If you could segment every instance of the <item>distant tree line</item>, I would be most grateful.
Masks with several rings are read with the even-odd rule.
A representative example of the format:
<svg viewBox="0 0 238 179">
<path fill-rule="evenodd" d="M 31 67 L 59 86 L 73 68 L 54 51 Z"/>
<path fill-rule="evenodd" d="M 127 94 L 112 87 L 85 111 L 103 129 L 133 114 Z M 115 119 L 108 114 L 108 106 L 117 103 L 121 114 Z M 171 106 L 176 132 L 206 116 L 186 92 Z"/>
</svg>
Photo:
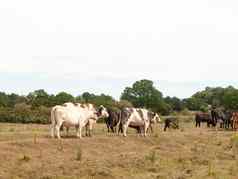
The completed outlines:
<svg viewBox="0 0 238 179">
<path fill-rule="evenodd" d="M 124 107 L 142 107 L 147 108 L 155 112 L 158 112 L 163 115 L 167 115 L 173 112 L 180 112 L 184 110 L 201 111 L 208 111 L 209 106 L 222 107 L 225 109 L 234 110 L 238 110 L 238 89 L 231 86 L 224 88 L 218 87 L 214 88 L 208 87 L 204 90 L 196 93 L 189 98 L 185 99 L 180 99 L 176 97 L 164 97 L 162 93 L 154 85 L 152 81 L 144 79 L 144 80 L 137 81 L 130 87 L 126 87 L 122 93 L 119 101 L 115 100 L 112 96 L 103 94 L 97 95 L 89 92 L 85 92 L 80 95 L 75 97 L 72 95 L 65 92 L 61 92 L 55 95 L 49 94 L 44 90 L 42 89 L 31 92 L 26 96 L 15 94 L 7 94 L 3 92 L 0 92 L 0 122 L 9 122 L 32 123 L 41 123 L 45 124 L 49 123 L 50 110 L 52 106 L 60 105 L 66 102 L 83 103 L 92 103 L 97 106 L 101 104 L 112 110 L 118 110 Z"/>
</svg>

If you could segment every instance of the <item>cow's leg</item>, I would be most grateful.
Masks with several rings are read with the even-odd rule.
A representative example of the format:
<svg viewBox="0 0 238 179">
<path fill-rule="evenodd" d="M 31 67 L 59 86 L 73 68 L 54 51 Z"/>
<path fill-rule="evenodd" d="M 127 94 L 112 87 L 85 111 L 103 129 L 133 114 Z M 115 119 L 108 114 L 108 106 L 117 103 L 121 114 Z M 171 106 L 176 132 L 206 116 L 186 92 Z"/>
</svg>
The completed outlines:
<svg viewBox="0 0 238 179">
<path fill-rule="evenodd" d="M 153 135 L 154 130 L 153 132 L 153 128 L 151 124 L 150 123 L 149 128 L 150 130 Z"/>
<path fill-rule="evenodd" d="M 91 122 L 93 121 L 89 122 L 88 129 L 89 134 L 88 132 L 89 137 L 92 137 L 92 132 L 93 126 L 93 122 Z"/>
<path fill-rule="evenodd" d="M 120 132 L 123 133 L 122 126 L 121 122 L 118 122 L 116 126 L 116 133 L 118 136 Z"/>
<path fill-rule="evenodd" d="M 128 122 L 124 124 L 122 124 L 123 136 L 126 137 L 127 135 L 127 131 L 129 124 Z"/>
<path fill-rule="evenodd" d="M 55 136 L 55 122 L 52 122 L 51 127 L 50 125 L 51 131 L 51 137 L 54 138 Z"/>
<path fill-rule="evenodd" d="M 167 122 L 166 121 L 164 127 L 164 131 L 165 133 L 168 127 Z"/>
<path fill-rule="evenodd" d="M 110 133 L 110 130 L 111 128 L 109 124 L 107 124 L 108 133 Z"/>
<path fill-rule="evenodd" d="M 137 134 L 140 136 L 143 136 L 144 131 L 144 127 L 143 126 L 139 126 L 135 129 L 137 130 Z"/>
<path fill-rule="evenodd" d="M 77 132 L 76 136 L 81 139 L 82 137 L 82 126 L 80 126 L 77 128 Z"/>
<path fill-rule="evenodd" d="M 143 130 L 144 133 L 145 138 L 147 135 L 147 131 L 149 127 L 149 123 L 145 123 L 144 126 L 144 132 Z"/>
<path fill-rule="evenodd" d="M 210 123 L 211 122 L 207 121 L 207 127 L 210 128 Z"/>
<path fill-rule="evenodd" d="M 109 121 L 106 121 L 106 125 L 108 130 L 108 133 L 110 133 L 110 125 Z"/>
<path fill-rule="evenodd" d="M 86 124 L 85 129 L 85 136 L 88 137 L 89 136 L 88 132 L 89 124 L 90 123 Z"/>
<path fill-rule="evenodd" d="M 66 135 L 68 138 L 69 134 L 69 127 L 66 127 Z"/>
<path fill-rule="evenodd" d="M 56 134 L 58 139 L 62 138 L 60 136 L 60 129 L 62 125 L 63 122 L 58 122 L 56 126 L 55 127 Z"/>
<path fill-rule="evenodd" d="M 223 128 L 223 122 L 220 121 L 220 128 Z"/>
<path fill-rule="evenodd" d="M 165 121 L 165 126 L 164 131 L 167 131 L 165 130 L 170 129 L 171 121 Z"/>
<path fill-rule="evenodd" d="M 85 127 L 85 136 L 89 137 L 89 122 Z"/>
<path fill-rule="evenodd" d="M 112 133 L 116 133 L 115 132 L 113 124 L 111 127 Z"/>
</svg>

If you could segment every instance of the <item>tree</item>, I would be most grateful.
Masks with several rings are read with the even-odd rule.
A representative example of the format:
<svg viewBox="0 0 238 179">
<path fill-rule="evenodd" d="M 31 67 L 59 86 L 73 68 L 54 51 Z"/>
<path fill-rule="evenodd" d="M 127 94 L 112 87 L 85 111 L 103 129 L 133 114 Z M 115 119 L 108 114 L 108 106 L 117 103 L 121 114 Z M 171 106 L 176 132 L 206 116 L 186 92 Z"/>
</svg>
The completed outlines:
<svg viewBox="0 0 238 179">
<path fill-rule="evenodd" d="M 55 100 L 56 104 L 60 105 L 67 102 L 74 102 L 75 100 L 73 96 L 72 95 L 65 92 L 61 92 L 59 93 L 55 96 Z"/>
<path fill-rule="evenodd" d="M 227 88 L 227 89 L 223 97 L 222 98 L 223 106 L 227 109 L 234 110 L 238 110 L 238 90 L 234 88 Z"/>
<path fill-rule="evenodd" d="M 50 106 L 49 95 L 42 89 L 38 90 L 34 90 L 36 91 L 29 93 L 27 97 L 28 101 L 28 103 L 32 105 L 33 109 L 34 108 L 41 106 Z"/>
<path fill-rule="evenodd" d="M 192 97 L 190 98 L 184 99 L 183 101 L 187 109 L 188 108 L 190 110 L 198 111 L 202 111 L 206 112 L 208 109 L 208 104 L 206 103 L 202 100 L 198 98 Z"/>
<path fill-rule="evenodd" d="M 88 102 L 92 101 L 93 98 L 95 98 L 95 95 L 88 92 L 84 92 L 82 95 L 83 100 L 87 103 L 90 103 Z"/>
<path fill-rule="evenodd" d="M 0 92 L 0 107 L 7 107 L 9 102 L 9 99 L 6 93 L 2 92 Z"/>
<path fill-rule="evenodd" d="M 217 107 L 225 107 L 226 109 L 237 110 L 238 110 L 238 90 L 232 86 L 228 86 L 227 88 L 218 87 L 214 88 L 210 87 L 206 87 L 205 90 L 201 91 L 196 93 L 192 96 L 193 104 L 189 103 L 192 108 L 200 109 L 202 105 L 203 108 L 205 105 L 209 105 Z M 196 107 L 193 106 L 197 105 L 196 106 Z M 190 110 L 191 108 L 191 107 L 189 108 Z"/>
<path fill-rule="evenodd" d="M 136 107 L 143 107 L 151 109 L 154 111 L 160 111 L 163 107 L 165 104 L 163 100 L 162 93 L 155 88 L 152 81 L 144 79 L 144 80 L 137 81 L 131 86 L 133 87 L 126 87 L 121 96 L 121 100 L 126 100 L 130 102 Z"/>
<path fill-rule="evenodd" d="M 182 111 L 185 107 L 183 101 L 176 97 L 172 97 L 172 98 L 168 96 L 165 98 L 164 97 L 164 101 L 171 106 L 172 110 L 178 111 Z"/>
<path fill-rule="evenodd" d="M 8 106 L 12 108 L 13 107 L 17 104 L 22 103 L 26 103 L 27 102 L 27 98 L 24 96 L 20 96 L 16 94 L 13 93 L 9 95 L 8 96 L 9 101 Z"/>
</svg>

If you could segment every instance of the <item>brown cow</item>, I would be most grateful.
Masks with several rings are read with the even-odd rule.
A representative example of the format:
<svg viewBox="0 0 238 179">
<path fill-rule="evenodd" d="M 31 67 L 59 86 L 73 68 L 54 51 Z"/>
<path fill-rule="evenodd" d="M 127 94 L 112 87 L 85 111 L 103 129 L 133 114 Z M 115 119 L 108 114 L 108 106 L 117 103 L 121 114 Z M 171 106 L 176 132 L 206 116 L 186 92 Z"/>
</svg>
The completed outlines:
<svg viewBox="0 0 238 179">
<path fill-rule="evenodd" d="M 212 120 L 212 118 L 210 114 L 208 113 L 197 113 L 195 116 L 196 127 L 201 127 L 201 123 L 204 122 L 206 122 L 208 127 L 210 127 L 211 124 L 213 127 L 216 125 L 216 122 Z"/>
<path fill-rule="evenodd" d="M 238 112 L 234 112 L 232 113 L 232 117 L 233 129 L 236 131 L 238 128 Z"/>
</svg>

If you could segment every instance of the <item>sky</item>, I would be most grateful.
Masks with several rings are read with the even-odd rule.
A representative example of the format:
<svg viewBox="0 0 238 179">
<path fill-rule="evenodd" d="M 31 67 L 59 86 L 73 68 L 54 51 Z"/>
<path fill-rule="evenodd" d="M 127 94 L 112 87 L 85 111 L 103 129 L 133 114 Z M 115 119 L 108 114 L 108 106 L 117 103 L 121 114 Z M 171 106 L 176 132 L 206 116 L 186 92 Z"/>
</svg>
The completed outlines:
<svg viewBox="0 0 238 179">
<path fill-rule="evenodd" d="M 63 90 L 76 96 L 86 91 L 97 94 L 106 93 L 118 99 L 126 86 L 131 86 L 136 80 L 147 79 L 154 81 L 155 86 L 166 96 L 176 96 L 180 98 L 186 98 L 208 86 L 214 87 L 219 86 L 225 87 L 231 85 L 238 88 L 238 0 L 168 0 L 164 1 L 160 0 L 89 0 L 85 1 L 79 0 L 43 0 L 39 1 L 31 0 L 16 1 L 12 0 L 0 0 L 0 91 L 11 93 L 26 94 L 37 89 L 44 89 L 49 93 L 55 94 Z"/>
</svg>

